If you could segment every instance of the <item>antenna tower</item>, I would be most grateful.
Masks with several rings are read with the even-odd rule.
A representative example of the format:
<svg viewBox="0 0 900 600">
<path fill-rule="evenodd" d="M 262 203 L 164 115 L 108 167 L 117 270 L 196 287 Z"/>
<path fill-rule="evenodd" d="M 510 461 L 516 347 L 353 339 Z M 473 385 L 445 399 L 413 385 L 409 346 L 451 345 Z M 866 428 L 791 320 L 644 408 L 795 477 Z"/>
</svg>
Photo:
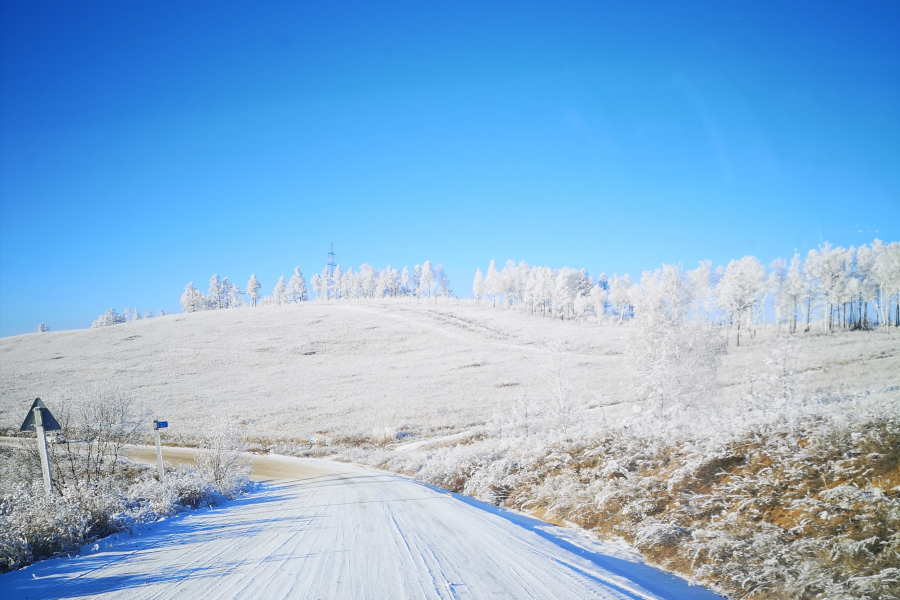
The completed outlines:
<svg viewBox="0 0 900 600">
<path fill-rule="evenodd" d="M 326 295 L 330 294 L 337 298 L 337 292 L 338 282 L 336 282 L 334 277 L 336 265 L 334 260 L 335 256 L 333 249 L 333 243 L 330 243 L 330 252 L 328 253 L 329 261 L 326 266 L 327 272 L 327 286 L 329 290 Z"/>
<path fill-rule="evenodd" d="M 327 264 L 329 279 L 333 277 L 336 265 L 334 261 L 335 255 L 333 251 L 333 243 L 330 243 L 330 251 L 327 256 L 329 257 L 329 261 Z"/>
</svg>

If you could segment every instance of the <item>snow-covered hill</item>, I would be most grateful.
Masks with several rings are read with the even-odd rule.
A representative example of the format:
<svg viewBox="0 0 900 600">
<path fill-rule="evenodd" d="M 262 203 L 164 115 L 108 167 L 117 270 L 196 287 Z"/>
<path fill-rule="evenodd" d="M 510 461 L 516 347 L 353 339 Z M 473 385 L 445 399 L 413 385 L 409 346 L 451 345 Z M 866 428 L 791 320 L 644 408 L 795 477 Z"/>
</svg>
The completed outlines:
<svg viewBox="0 0 900 600">
<path fill-rule="evenodd" d="M 608 421 L 635 399 L 634 368 L 624 353 L 632 328 L 525 316 L 515 311 L 470 305 L 359 301 L 355 302 L 310 302 L 295 305 L 172 315 L 95 329 L 30 334 L 0 339 L 0 428 L 16 428 L 34 397 L 43 397 L 52 409 L 53 395 L 60 386 L 117 385 L 132 391 L 156 417 L 168 419 L 170 439 L 188 438 L 201 428 L 209 411 L 227 411 L 245 424 L 245 436 L 262 441 L 384 436 L 417 439 L 464 431 L 510 409 L 524 394 L 536 399 L 546 391 L 551 344 L 561 347 L 561 368 L 576 401 L 584 406 L 586 417 Z M 898 333 L 878 332 L 798 335 L 798 369 L 807 373 L 801 384 L 807 390 L 881 389 L 897 383 L 900 364 Z M 741 384 L 749 372 L 762 368 L 773 347 L 773 325 L 739 348 L 731 346 L 718 375 L 723 385 L 718 402 L 732 402 L 742 393 Z"/>
<path fill-rule="evenodd" d="M 693 354 L 711 349 L 707 325 L 676 325 L 660 331 L 659 343 L 645 323 L 602 324 L 531 317 L 519 311 L 469 304 L 363 300 L 212 311 L 162 317 L 89 330 L 34 334 L 0 339 L 0 428 L 16 429 L 34 396 L 41 396 L 52 410 L 64 386 L 119 386 L 145 404 L 154 417 L 168 419 L 167 441 L 192 443 L 215 413 L 228 413 L 238 423 L 249 449 L 301 456 L 329 455 L 409 475 L 429 484 L 625 539 L 652 561 L 732 596 L 885 598 L 900 569 L 900 512 L 900 332 L 895 328 L 781 336 L 772 325 L 742 334 L 741 346 L 729 345 L 711 382 L 697 371 L 703 386 L 691 385 Z M 653 352 L 668 352 L 649 375 L 635 357 L 654 361 Z M 668 389 L 655 397 L 648 381 Z"/>
</svg>

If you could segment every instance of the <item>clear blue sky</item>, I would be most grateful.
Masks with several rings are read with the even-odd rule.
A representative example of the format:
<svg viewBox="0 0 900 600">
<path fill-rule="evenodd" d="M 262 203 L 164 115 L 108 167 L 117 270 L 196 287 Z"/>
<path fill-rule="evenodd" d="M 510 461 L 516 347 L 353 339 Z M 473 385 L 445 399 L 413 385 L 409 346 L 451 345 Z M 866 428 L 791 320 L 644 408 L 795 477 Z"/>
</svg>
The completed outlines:
<svg viewBox="0 0 900 600">
<path fill-rule="evenodd" d="M 443 262 L 458 295 L 469 296 L 472 273 L 492 258 L 637 275 L 664 262 L 682 262 L 687 269 L 706 257 L 718 264 L 752 253 L 765 262 L 828 242 L 845 246 L 900 237 L 900 5 L 894 2 L 626 2 L 606 3 L 316 2 L 269 4 L 215 2 L 3 2 L 0 6 L 0 336 L 34 331 L 41 320 L 56 329 L 84 327 L 110 306 L 173 311 L 188 280 L 204 290 L 213 272 L 243 285 L 254 272 L 269 294 L 276 280 L 299 264 L 307 277 L 322 267 L 331 241 L 342 266 Z"/>
</svg>

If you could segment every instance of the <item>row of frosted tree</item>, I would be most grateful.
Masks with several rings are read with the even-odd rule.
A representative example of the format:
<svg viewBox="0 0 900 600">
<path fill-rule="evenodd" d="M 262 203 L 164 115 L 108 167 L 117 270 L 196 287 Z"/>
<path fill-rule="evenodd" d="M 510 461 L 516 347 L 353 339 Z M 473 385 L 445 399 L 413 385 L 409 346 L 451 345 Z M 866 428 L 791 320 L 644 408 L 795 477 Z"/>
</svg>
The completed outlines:
<svg viewBox="0 0 900 600">
<path fill-rule="evenodd" d="M 344 270 L 338 265 L 326 266 L 321 273 L 314 274 L 310 280 L 310 288 L 316 299 L 331 300 L 366 298 L 448 298 L 453 296 L 448 277 L 440 263 L 433 268 L 429 260 L 420 265 L 415 265 L 412 271 L 406 266 L 400 272 L 389 265 L 384 269 L 377 269 L 365 263 L 356 271 L 352 267 Z M 305 279 L 298 265 L 289 281 L 280 276 L 271 295 L 261 294 L 262 285 L 255 275 L 251 275 L 245 291 L 228 279 L 213 275 L 205 294 L 191 283 L 186 286 L 180 302 L 184 312 L 193 312 L 250 306 L 282 305 L 302 302 L 311 300 Z"/>
<path fill-rule="evenodd" d="M 354 272 L 352 267 L 344 272 L 338 264 L 331 272 L 328 267 L 311 278 L 311 285 L 318 298 L 331 299 L 374 298 L 451 298 L 453 294 L 448 277 L 441 263 L 433 267 L 431 262 L 426 260 L 422 265 L 415 265 L 412 271 L 406 267 L 399 271 L 389 265 L 381 271 L 368 264 L 361 265 L 358 271 Z"/>
<path fill-rule="evenodd" d="M 830 332 L 836 329 L 862 329 L 878 326 L 900 325 L 900 244 L 875 241 L 871 244 L 846 249 L 826 243 L 810 251 L 803 260 L 798 253 L 789 261 L 780 258 L 771 262 L 768 269 L 756 257 L 748 256 L 714 268 L 710 261 L 701 261 L 696 269 L 680 272 L 686 283 L 680 289 L 678 302 L 690 307 L 690 318 L 734 326 L 739 331 L 767 321 L 769 315 L 793 332 L 802 327 L 807 332 L 815 322 Z M 472 289 L 477 302 L 521 309 L 530 313 L 567 319 L 582 319 L 588 316 L 621 322 L 633 317 L 641 287 L 627 276 L 607 278 L 603 273 L 594 281 L 584 269 L 553 269 L 508 261 L 501 271 L 492 259 L 485 275 L 480 269 L 476 270 Z"/>
<path fill-rule="evenodd" d="M 146 310 L 143 314 L 136 308 L 132 309 L 127 307 L 120 313 L 114 309 L 109 309 L 102 314 L 92 323 L 91 328 L 103 327 L 127 322 L 153 318 L 154 314 L 150 310 Z M 49 331 L 49 329 L 43 322 L 39 326 L 39 332 Z M 167 313 L 163 310 L 159 310 L 156 316 L 165 316 Z"/>
</svg>

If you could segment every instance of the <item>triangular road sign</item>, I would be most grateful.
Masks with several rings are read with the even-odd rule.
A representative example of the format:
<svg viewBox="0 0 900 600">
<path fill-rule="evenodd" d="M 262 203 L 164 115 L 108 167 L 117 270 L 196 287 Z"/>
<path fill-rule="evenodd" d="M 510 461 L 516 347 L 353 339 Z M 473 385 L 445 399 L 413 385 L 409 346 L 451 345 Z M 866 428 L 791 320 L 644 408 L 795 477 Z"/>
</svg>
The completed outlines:
<svg viewBox="0 0 900 600">
<path fill-rule="evenodd" d="M 61 427 L 49 410 L 39 398 L 36 398 L 23 423 L 20 429 L 21 432 L 28 431 L 35 431 L 35 421 L 34 408 L 41 408 L 42 423 L 45 431 L 61 430 Z"/>
</svg>

